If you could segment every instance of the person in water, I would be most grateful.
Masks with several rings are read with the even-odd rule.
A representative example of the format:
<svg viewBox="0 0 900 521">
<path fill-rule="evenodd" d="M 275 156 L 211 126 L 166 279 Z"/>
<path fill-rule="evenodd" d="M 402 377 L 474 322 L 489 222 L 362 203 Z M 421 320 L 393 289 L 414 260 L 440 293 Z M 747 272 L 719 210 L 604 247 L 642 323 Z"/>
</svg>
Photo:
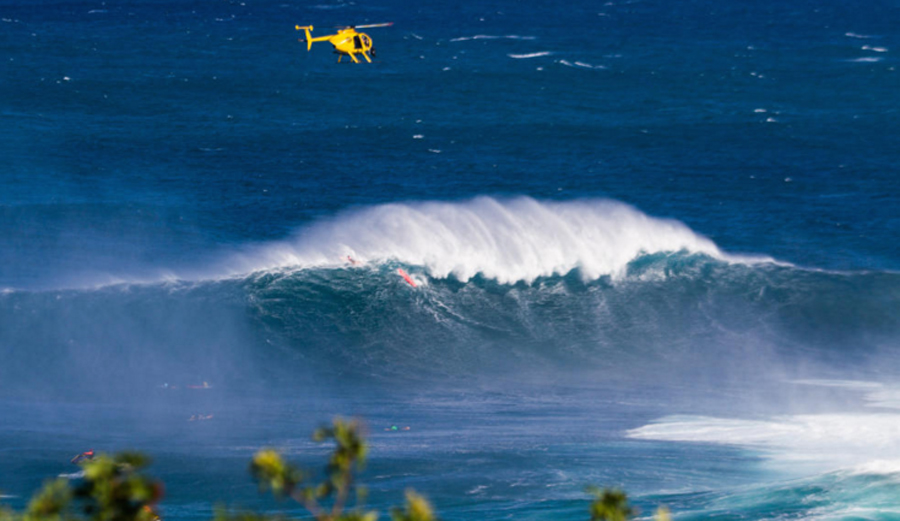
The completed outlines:
<svg viewBox="0 0 900 521">
<path fill-rule="evenodd" d="M 95 450 L 91 449 L 87 451 L 77 455 L 71 459 L 71 464 L 77 464 L 85 460 L 89 461 L 94 458 L 94 451 Z"/>
</svg>

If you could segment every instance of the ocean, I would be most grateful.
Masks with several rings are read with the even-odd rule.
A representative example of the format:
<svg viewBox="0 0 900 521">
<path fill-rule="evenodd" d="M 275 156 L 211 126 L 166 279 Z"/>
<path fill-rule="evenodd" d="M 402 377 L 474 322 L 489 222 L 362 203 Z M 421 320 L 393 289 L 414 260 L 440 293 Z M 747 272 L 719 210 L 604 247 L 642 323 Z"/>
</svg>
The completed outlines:
<svg viewBox="0 0 900 521">
<path fill-rule="evenodd" d="M 590 485 L 624 488 L 644 519 L 665 505 L 677 520 L 900 519 L 900 173 L 898 63 L 900 6 L 897 2 L 652 0 L 459 2 L 234 0 L 0 1 L 0 503 L 20 509 L 47 478 L 78 472 L 68 460 L 84 451 L 141 450 L 154 458 L 149 472 L 167 483 L 160 513 L 165 520 L 208 520 L 218 505 L 302 514 L 301 508 L 262 497 L 246 469 L 254 451 L 273 446 L 304 468 L 321 468 L 328 449 L 310 440 L 312 430 L 338 416 L 364 420 L 372 448 L 361 481 L 369 487 L 368 505 L 385 513 L 412 487 L 432 500 L 442 520 L 587 520 Z M 366 29 L 377 50 L 372 63 L 339 62 L 326 42 L 307 48 L 294 25 L 313 25 L 315 37 L 341 26 L 388 22 L 392 27 Z"/>
</svg>

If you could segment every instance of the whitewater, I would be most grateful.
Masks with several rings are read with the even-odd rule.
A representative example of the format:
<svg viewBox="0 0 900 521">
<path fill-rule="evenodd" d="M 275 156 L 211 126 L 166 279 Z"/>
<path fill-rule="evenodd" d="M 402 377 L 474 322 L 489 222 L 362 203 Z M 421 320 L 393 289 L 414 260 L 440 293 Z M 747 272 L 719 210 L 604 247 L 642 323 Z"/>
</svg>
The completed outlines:
<svg viewBox="0 0 900 521">
<path fill-rule="evenodd" d="M 724 262 L 775 262 L 764 256 L 753 257 L 724 254 L 714 243 L 674 220 L 653 218 L 626 204 L 609 200 L 587 200 L 563 202 L 541 201 L 525 197 L 506 199 L 480 197 L 472 200 L 454 203 L 432 202 L 392 204 L 350 211 L 305 227 L 290 240 L 259 246 L 229 261 L 234 275 L 283 268 L 301 269 L 344 266 L 350 259 L 362 264 L 394 262 L 423 269 L 429 277 L 444 279 L 451 276 L 463 283 L 478 275 L 505 284 L 532 283 L 538 278 L 565 275 L 576 270 L 586 282 L 604 276 L 620 278 L 625 275 L 628 264 L 641 256 L 665 253 L 701 254 Z"/>
</svg>

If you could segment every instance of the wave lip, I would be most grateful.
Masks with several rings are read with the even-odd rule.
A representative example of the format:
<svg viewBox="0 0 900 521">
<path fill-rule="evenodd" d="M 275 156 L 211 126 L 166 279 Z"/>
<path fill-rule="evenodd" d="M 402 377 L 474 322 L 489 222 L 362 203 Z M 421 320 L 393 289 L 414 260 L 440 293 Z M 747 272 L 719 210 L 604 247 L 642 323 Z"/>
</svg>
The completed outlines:
<svg viewBox="0 0 900 521">
<path fill-rule="evenodd" d="M 673 252 L 701 254 L 727 262 L 771 261 L 763 258 L 745 259 L 724 254 L 712 241 L 697 234 L 678 221 L 651 217 L 628 205 L 610 200 L 583 200 L 563 202 L 540 201 L 527 197 L 504 199 L 479 197 L 464 202 L 431 202 L 386 204 L 343 213 L 303 229 L 293 239 L 265 246 L 235 259 L 232 265 L 234 274 L 288 268 L 325 268 L 347 266 L 350 257 L 355 264 L 395 262 L 410 266 L 422 267 L 427 275 L 434 278 L 454 277 L 465 282 L 478 275 L 502 283 L 533 282 L 538 278 L 564 275 L 578 269 L 584 280 L 595 280 L 603 276 L 624 277 L 629 262 L 643 255 Z"/>
</svg>

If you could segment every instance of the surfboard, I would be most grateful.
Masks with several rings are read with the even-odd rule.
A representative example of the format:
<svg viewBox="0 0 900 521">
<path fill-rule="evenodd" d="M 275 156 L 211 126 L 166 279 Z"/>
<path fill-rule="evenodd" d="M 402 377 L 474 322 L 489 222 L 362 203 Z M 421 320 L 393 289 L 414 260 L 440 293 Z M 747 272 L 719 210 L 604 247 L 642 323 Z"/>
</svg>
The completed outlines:
<svg viewBox="0 0 900 521">
<path fill-rule="evenodd" d="M 410 285 L 415 288 L 417 286 L 413 279 L 409 276 L 410 275 L 401 268 L 398 268 L 398 272 L 405 281 Z"/>
</svg>

